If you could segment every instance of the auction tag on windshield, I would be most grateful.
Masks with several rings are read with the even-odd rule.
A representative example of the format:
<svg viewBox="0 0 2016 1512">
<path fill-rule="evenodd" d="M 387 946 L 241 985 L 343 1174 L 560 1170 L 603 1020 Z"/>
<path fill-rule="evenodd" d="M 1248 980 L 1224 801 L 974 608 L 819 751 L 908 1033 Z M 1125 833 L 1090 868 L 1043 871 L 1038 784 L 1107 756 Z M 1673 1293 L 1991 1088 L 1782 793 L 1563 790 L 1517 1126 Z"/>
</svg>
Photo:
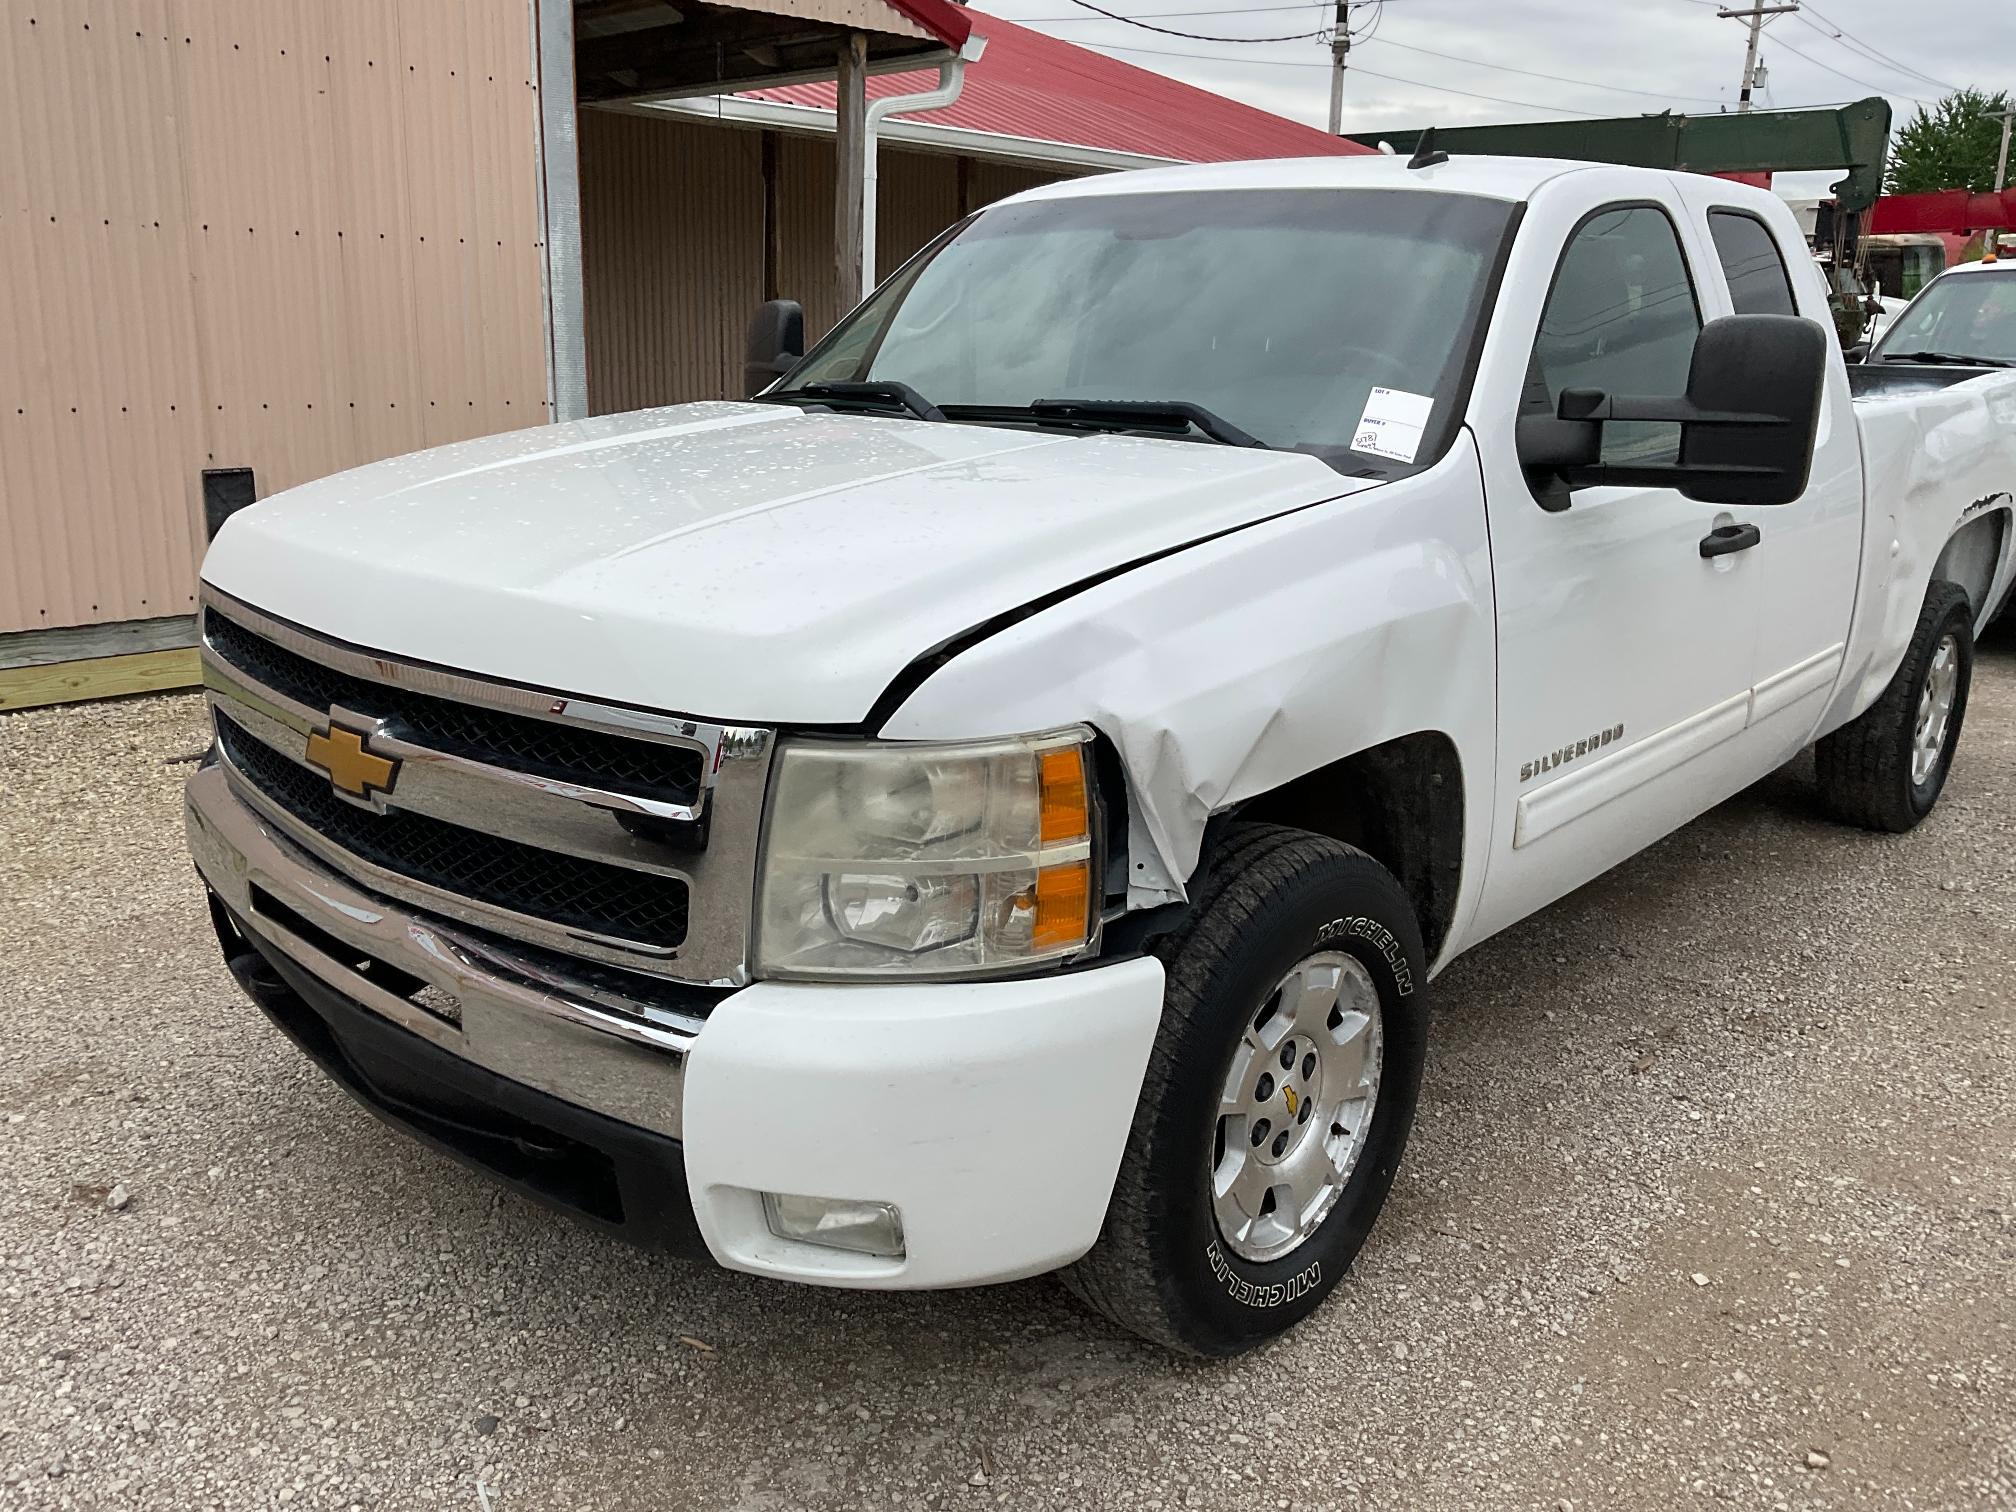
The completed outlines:
<svg viewBox="0 0 2016 1512">
<path fill-rule="evenodd" d="M 1375 386 L 1370 392 L 1351 444 L 1352 450 L 1393 459 L 1405 463 L 1412 463 L 1417 455 L 1432 409 L 1433 397 Z"/>
</svg>

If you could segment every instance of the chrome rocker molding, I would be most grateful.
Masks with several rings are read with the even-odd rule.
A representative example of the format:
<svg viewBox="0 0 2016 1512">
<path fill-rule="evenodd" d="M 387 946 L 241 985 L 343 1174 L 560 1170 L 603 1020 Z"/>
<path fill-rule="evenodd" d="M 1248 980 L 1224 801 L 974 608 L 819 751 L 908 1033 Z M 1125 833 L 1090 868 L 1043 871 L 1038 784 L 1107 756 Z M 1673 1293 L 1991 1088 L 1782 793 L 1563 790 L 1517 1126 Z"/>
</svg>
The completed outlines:
<svg viewBox="0 0 2016 1512">
<path fill-rule="evenodd" d="M 691 805 L 666 803 L 471 761 L 401 739 L 390 726 L 371 735 L 371 749 L 400 762 L 396 807 L 535 847 L 686 881 L 689 912 L 685 939 L 677 948 L 586 932 L 454 894 L 382 869 L 336 846 L 269 798 L 227 761 L 234 792 L 266 821 L 333 871 L 353 878 L 375 893 L 436 915 L 587 959 L 695 984 L 745 986 L 758 835 L 775 733 L 601 705 L 384 657 L 313 636 L 206 586 L 202 604 L 284 649 L 351 676 L 528 718 L 697 750 L 702 756 L 701 789 Z M 351 710 L 310 707 L 253 680 L 210 644 L 206 612 L 201 650 L 207 701 L 250 736 L 308 770 L 307 737 L 336 723 L 371 731 L 378 723 Z M 704 848 L 676 846 L 649 836 L 653 823 L 703 826 Z M 357 800 L 338 796 L 382 812 L 386 797 Z"/>
<path fill-rule="evenodd" d="M 186 812 L 190 850 L 204 879 L 241 925 L 349 1000 L 475 1065 L 617 1120 L 675 1138 L 680 1136 L 684 1062 L 704 1020 L 560 978 L 544 965 L 430 920 L 399 913 L 323 869 L 241 802 L 223 767 L 201 769 L 188 786 Z M 460 1023 L 437 1015 L 362 976 L 302 933 L 288 913 L 363 955 L 383 962 L 454 998 Z"/>
</svg>

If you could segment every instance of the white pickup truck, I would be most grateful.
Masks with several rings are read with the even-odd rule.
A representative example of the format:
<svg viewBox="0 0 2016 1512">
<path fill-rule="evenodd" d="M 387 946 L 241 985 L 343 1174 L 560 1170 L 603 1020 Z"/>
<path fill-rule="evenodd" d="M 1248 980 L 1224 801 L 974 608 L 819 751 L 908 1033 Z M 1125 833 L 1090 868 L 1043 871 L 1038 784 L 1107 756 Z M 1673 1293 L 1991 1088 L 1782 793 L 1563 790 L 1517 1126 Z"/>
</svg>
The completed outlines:
<svg viewBox="0 0 2016 1512">
<path fill-rule="evenodd" d="M 793 310 L 766 310 L 751 353 L 766 393 L 501 435 L 376 464 L 287 492 L 231 519 L 204 564 L 202 647 L 217 744 L 188 789 L 189 837 L 230 967 L 261 1008 L 350 1091 L 391 1121 L 585 1219 L 752 1274 L 850 1287 L 944 1287 L 1055 1271 L 1109 1318 L 1180 1350 L 1227 1355 L 1281 1332 L 1318 1305 L 1364 1243 L 1400 1162 L 1424 1066 L 1431 977 L 1453 957 L 1623 860 L 1815 743 L 1822 796 L 1851 822 L 1904 831 L 1939 797 L 1966 709 L 1974 630 L 2011 589 L 2016 376 L 1843 365 L 1790 213 L 1769 194 L 1685 173 L 1432 154 L 1156 170 L 1059 184 L 1002 202 L 946 231 L 801 360 Z"/>
</svg>

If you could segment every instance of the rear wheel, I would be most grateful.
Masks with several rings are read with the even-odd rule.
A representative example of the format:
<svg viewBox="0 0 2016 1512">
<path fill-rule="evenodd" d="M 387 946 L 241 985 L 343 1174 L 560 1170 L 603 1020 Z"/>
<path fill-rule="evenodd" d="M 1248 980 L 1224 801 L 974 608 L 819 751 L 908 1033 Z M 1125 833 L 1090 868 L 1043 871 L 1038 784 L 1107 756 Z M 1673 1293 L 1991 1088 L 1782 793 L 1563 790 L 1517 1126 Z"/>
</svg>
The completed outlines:
<svg viewBox="0 0 2016 1512">
<path fill-rule="evenodd" d="M 1970 688 L 1974 651 L 1971 604 L 1964 590 L 1949 582 L 1935 582 L 1929 591 L 1907 652 L 1888 688 L 1872 707 L 1818 744 L 1815 764 L 1822 798 L 1839 819 L 1865 827 L 1890 832 L 1907 832 L 1931 812 L 1944 788 L 1962 727 Z"/>
<path fill-rule="evenodd" d="M 1199 892 L 1192 921 L 1163 951 L 1168 978 L 1163 1019 L 1104 1229 L 1093 1250 L 1063 1275 L 1073 1291 L 1117 1323 L 1169 1347 L 1207 1356 L 1237 1354 L 1287 1330 L 1321 1303 L 1360 1249 L 1388 1193 L 1410 1128 L 1425 1054 L 1425 959 L 1412 907 L 1396 880 L 1360 850 L 1304 832 L 1254 824 L 1233 829 Z"/>
</svg>

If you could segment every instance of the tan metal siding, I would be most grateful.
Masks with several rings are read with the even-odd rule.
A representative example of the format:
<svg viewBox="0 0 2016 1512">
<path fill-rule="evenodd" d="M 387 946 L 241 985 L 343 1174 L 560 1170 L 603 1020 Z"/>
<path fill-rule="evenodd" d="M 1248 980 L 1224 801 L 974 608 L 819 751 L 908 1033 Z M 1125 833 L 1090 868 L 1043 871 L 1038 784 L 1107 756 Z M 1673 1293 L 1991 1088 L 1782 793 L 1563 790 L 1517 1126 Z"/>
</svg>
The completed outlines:
<svg viewBox="0 0 2016 1512">
<path fill-rule="evenodd" d="M 818 341 L 844 312 L 836 299 L 834 256 L 834 209 L 835 150 L 831 138 L 785 137 L 780 137 L 777 156 L 779 225 L 778 286 L 780 297 L 798 300 L 805 310 L 808 341 Z"/>
<path fill-rule="evenodd" d="M 545 396 L 529 27 L 523 0 L 0 0 L 0 632 L 186 613 L 203 544 L 200 470 L 251 466 L 263 495 L 379 456 L 542 420 Z"/>
<path fill-rule="evenodd" d="M 959 160 L 946 156 L 883 149 L 878 156 L 878 281 L 888 277 L 915 252 L 959 218 Z"/>
<path fill-rule="evenodd" d="M 762 297 L 762 216 L 761 140 L 758 134 L 672 120 L 590 110 L 582 112 L 580 166 L 590 410 L 598 414 L 739 394 L 743 328 Z"/>
<path fill-rule="evenodd" d="M 809 339 L 817 340 L 845 313 L 835 295 L 832 248 L 834 153 L 831 139 L 787 137 L 780 140 L 780 294 L 804 303 Z M 879 153 L 878 276 L 884 276 L 962 213 L 958 200 L 958 161 L 951 156 L 907 151 L 883 145 Z M 975 208 L 1012 193 L 1057 180 L 1061 175 L 973 161 L 968 166 Z"/>
<path fill-rule="evenodd" d="M 688 400 L 739 396 L 745 324 L 762 298 L 763 228 L 762 133 L 654 115 L 590 110 L 582 115 L 580 160 L 590 401 L 593 412 L 607 413 Z M 777 294 L 804 305 L 809 339 L 819 340 L 844 311 L 835 290 L 833 256 L 834 147 L 830 137 L 776 134 Z M 879 276 L 885 276 L 961 215 L 959 159 L 883 146 L 879 166 Z M 968 188 L 976 206 L 1058 176 L 970 162 Z"/>
<path fill-rule="evenodd" d="M 1058 181 L 1069 175 L 974 159 L 971 170 L 972 208 L 977 209 L 1013 194 Z"/>
</svg>

